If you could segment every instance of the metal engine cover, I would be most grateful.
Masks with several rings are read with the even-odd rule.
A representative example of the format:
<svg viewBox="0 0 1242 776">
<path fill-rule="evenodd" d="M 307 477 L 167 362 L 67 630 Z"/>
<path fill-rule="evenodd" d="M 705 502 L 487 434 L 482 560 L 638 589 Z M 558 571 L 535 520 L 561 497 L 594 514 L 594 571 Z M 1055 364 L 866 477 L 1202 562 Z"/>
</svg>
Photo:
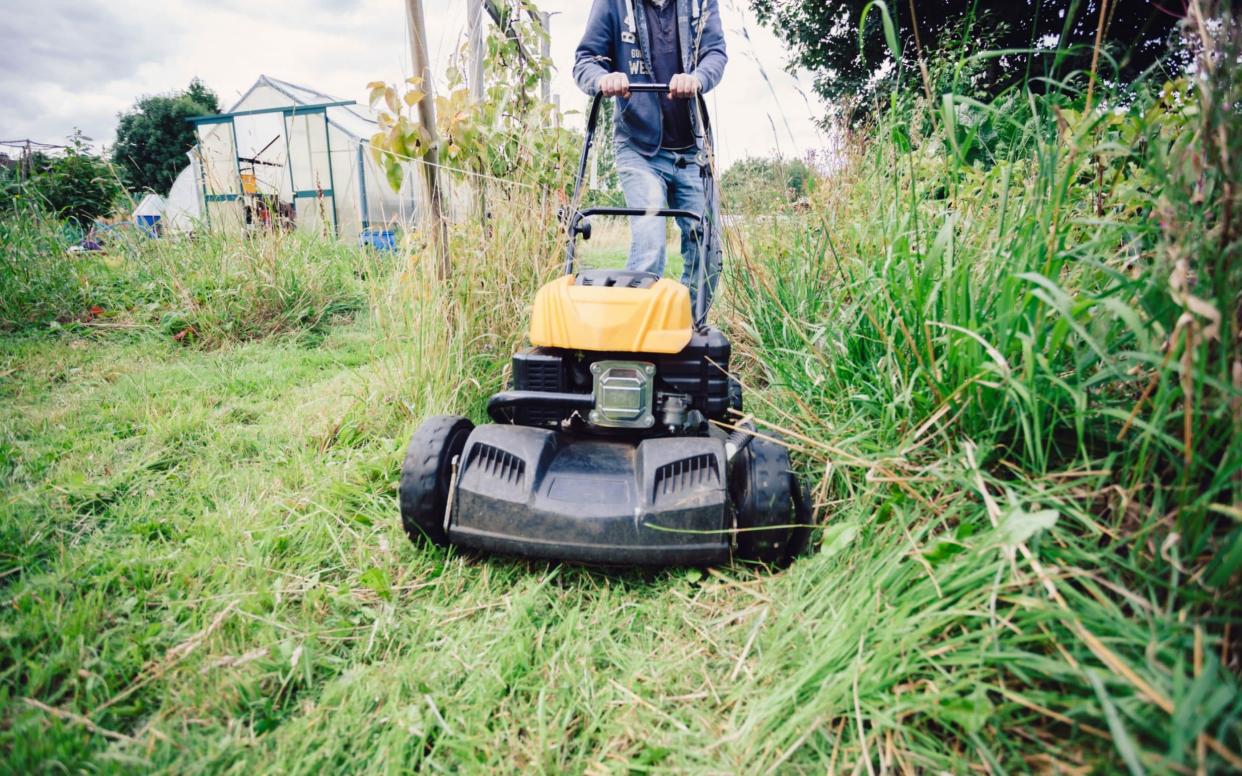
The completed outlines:
<svg viewBox="0 0 1242 776">
<path fill-rule="evenodd" d="M 603 360 L 591 363 L 590 369 L 593 379 L 593 393 L 595 405 L 589 416 L 591 422 L 597 426 L 619 428 L 649 428 L 654 425 L 653 406 L 656 367 L 651 362 Z"/>
<path fill-rule="evenodd" d="M 482 550 L 587 563 L 653 565 L 704 565 L 726 561 L 731 547 L 724 442 L 716 437 L 668 437 L 634 441 L 570 435 L 540 428 L 493 424 L 476 427 L 468 439 L 458 465 L 447 530 L 451 543 Z"/>
</svg>

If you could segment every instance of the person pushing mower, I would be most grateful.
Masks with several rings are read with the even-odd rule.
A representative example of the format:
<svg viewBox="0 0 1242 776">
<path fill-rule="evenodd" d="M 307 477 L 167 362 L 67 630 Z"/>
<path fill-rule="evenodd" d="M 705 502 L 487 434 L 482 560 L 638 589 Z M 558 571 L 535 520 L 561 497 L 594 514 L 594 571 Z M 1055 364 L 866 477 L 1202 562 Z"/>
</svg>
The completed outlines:
<svg viewBox="0 0 1242 776">
<path fill-rule="evenodd" d="M 578 87 L 588 94 L 616 98 L 615 143 L 616 164 L 627 207 L 649 210 L 671 208 L 702 213 L 715 220 L 715 213 L 707 213 L 706 186 L 715 185 L 702 169 L 706 163 L 704 116 L 694 108 L 700 96 L 721 82 L 727 58 L 717 0 L 594 0 L 583 36 L 577 49 L 573 74 Z M 631 218 L 631 245 L 626 270 L 664 274 L 666 231 L 664 219 L 653 215 Z M 697 262 L 706 261 L 706 301 L 710 304 L 720 270 L 719 239 L 702 246 L 701 223 L 677 217 L 684 265 L 681 282 L 697 294 L 690 280 L 696 276 Z M 667 83 L 668 93 L 631 92 L 631 84 Z"/>
</svg>

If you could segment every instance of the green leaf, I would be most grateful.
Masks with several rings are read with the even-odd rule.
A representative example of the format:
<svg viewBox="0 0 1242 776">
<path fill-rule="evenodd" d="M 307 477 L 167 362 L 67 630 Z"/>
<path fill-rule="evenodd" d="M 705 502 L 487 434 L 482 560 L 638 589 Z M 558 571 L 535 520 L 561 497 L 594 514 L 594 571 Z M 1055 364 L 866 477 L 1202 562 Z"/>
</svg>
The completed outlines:
<svg viewBox="0 0 1242 776">
<path fill-rule="evenodd" d="M 934 565 L 944 561 L 966 550 L 966 545 L 946 536 L 942 536 L 934 540 L 927 549 L 923 551 L 923 557 Z"/>
<path fill-rule="evenodd" d="M 371 567 L 364 572 L 360 577 L 359 582 L 364 586 L 372 590 L 381 598 L 385 600 L 391 600 L 392 596 L 392 590 L 391 583 L 387 574 L 383 569 L 376 567 Z"/>
<path fill-rule="evenodd" d="M 668 758 L 673 750 L 667 747 L 658 746 L 650 744 L 645 744 L 643 749 L 635 760 L 635 764 L 649 767 L 658 765 Z"/>
<path fill-rule="evenodd" d="M 387 181 L 394 192 L 399 192 L 404 180 L 404 169 L 400 162 L 390 156 L 385 158 L 385 173 Z"/>
<path fill-rule="evenodd" d="M 904 153 L 908 153 L 911 149 L 911 144 L 905 123 L 901 122 L 895 122 L 890 129 L 890 136 L 897 148 Z"/>
<path fill-rule="evenodd" d="M 1141 763 L 1138 750 L 1133 739 L 1126 728 L 1103 683 L 1094 670 L 1088 668 L 1086 673 L 1104 710 L 1106 719 L 1113 738 L 1113 742 L 1132 775 L 1140 776 L 1146 772 Z"/>
<path fill-rule="evenodd" d="M 837 524 L 830 526 L 824 530 L 821 545 L 820 553 L 826 557 L 833 557 L 843 551 L 853 542 L 857 535 L 856 525 L 848 524 Z"/>
<path fill-rule="evenodd" d="M 1002 519 L 999 530 L 1004 537 L 1005 544 L 1017 545 L 1027 541 L 1040 531 L 1051 528 L 1056 522 L 1059 516 L 1058 512 L 1050 509 L 1033 512 L 1028 512 L 1020 507 L 1015 507 Z"/>
<path fill-rule="evenodd" d="M 976 733 L 981 730 L 994 713 L 994 707 L 987 694 L 985 686 L 978 686 L 968 697 L 957 696 L 942 698 L 939 703 L 941 713 L 945 718 L 961 727 L 967 732 Z"/>
<path fill-rule="evenodd" d="M 1209 567 L 1207 578 L 1207 584 L 1212 587 L 1219 587 L 1225 584 L 1242 566 L 1242 528 L 1238 528 L 1226 539 L 1222 549 L 1216 553 Z"/>
<path fill-rule="evenodd" d="M 892 19 L 886 4 L 883 0 L 872 0 L 863 9 L 860 16 L 859 29 L 859 47 L 861 52 L 863 48 L 865 24 L 869 13 L 873 6 L 877 7 L 881 15 L 881 19 L 887 44 L 895 60 L 900 63 L 901 53 Z"/>
</svg>

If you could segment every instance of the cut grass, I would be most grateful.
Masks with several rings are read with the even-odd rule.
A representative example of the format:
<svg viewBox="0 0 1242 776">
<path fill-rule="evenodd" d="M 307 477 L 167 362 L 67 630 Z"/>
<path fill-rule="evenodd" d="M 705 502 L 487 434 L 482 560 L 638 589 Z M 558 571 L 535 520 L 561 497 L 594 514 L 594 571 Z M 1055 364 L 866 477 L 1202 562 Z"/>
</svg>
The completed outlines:
<svg viewBox="0 0 1242 776">
<path fill-rule="evenodd" d="M 21 554 L 6 558 L 4 571 L 21 570 L 4 620 L 6 665 L 0 679 L 8 692 L 5 737 L 9 765 L 25 771 L 57 760 L 68 767 L 112 753 L 171 770 L 218 769 L 243 757 L 260 769 L 402 768 L 417 760 L 559 770 L 594 761 L 649 759 L 653 764 L 720 734 L 733 672 L 761 611 L 754 606 L 764 594 L 695 572 L 612 574 L 415 549 L 399 530 L 392 490 L 404 437 L 371 432 L 345 441 L 325 403 L 343 415 L 366 396 L 374 361 L 359 328 L 333 333 L 314 351 L 288 343 L 258 343 L 210 354 L 156 342 L 92 342 L 87 349 L 48 339 L 5 343 L 4 358 L 19 356 L 24 366 L 6 379 L 5 439 L 23 461 L 47 461 L 46 469 L 21 467 L 6 472 L 6 545 Z M 156 752 L 130 751 L 127 741 L 85 736 L 81 727 L 20 699 L 90 708 L 99 727 L 156 743 Z M 126 363 L 122 373 L 91 378 L 90 364 Z M 728 750 L 703 761 L 729 763 Z M 57 380 L 64 373 L 88 374 L 78 381 Z"/>
</svg>

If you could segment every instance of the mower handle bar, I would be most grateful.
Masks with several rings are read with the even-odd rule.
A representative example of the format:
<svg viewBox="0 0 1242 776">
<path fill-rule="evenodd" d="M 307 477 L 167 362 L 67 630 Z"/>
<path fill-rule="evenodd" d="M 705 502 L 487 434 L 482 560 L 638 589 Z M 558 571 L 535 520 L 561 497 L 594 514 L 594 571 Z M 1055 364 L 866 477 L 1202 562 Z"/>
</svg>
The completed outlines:
<svg viewBox="0 0 1242 776">
<path fill-rule="evenodd" d="M 654 209 L 597 206 L 575 211 L 568 216 L 567 228 L 570 239 L 569 252 L 576 255 L 573 242 L 579 234 L 586 240 L 590 240 L 590 226 L 587 220 L 590 216 L 624 217 L 684 218 L 700 224 L 705 220 L 704 215 L 691 210 L 662 208 Z"/>
<path fill-rule="evenodd" d="M 661 93 L 666 93 L 670 91 L 668 84 L 662 83 L 631 83 L 628 90 L 632 93 L 650 92 Z"/>
</svg>

